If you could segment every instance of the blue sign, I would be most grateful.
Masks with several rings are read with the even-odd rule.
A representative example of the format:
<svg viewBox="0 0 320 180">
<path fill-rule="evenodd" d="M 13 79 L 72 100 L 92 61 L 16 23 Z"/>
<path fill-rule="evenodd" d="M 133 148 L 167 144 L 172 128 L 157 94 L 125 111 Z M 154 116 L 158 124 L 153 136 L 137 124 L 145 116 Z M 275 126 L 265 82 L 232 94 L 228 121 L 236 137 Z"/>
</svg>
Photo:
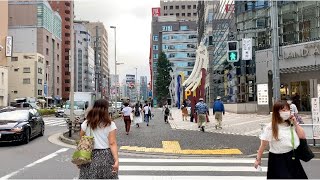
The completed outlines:
<svg viewBox="0 0 320 180">
<path fill-rule="evenodd" d="M 44 84 L 44 95 L 46 98 L 48 93 L 47 90 L 48 92 L 48 87 L 46 81 Z"/>
<path fill-rule="evenodd" d="M 148 94 L 149 97 L 152 97 L 152 90 L 150 90 Z"/>
</svg>

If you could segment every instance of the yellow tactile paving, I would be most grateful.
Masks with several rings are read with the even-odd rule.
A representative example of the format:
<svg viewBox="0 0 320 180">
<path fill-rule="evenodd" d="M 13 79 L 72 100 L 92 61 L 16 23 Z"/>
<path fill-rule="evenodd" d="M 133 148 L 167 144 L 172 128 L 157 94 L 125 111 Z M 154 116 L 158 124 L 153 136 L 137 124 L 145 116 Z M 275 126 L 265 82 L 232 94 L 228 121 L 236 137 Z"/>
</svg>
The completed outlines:
<svg viewBox="0 0 320 180">
<path fill-rule="evenodd" d="M 205 150 L 199 149 L 194 150 L 188 149 L 182 150 L 178 141 L 162 141 L 163 148 L 150 148 L 134 146 L 122 146 L 121 145 L 120 150 L 124 150 L 140 152 L 162 153 L 169 154 L 176 154 L 195 155 L 238 155 L 243 153 L 238 149 L 203 149 Z"/>
</svg>

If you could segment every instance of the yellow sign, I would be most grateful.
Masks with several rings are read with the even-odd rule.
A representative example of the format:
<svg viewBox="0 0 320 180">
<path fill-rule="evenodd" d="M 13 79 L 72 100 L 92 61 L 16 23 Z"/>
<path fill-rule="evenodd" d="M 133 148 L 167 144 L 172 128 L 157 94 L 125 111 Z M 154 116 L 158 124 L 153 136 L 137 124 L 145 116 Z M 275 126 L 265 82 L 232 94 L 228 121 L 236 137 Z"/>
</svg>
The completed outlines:
<svg viewBox="0 0 320 180">
<path fill-rule="evenodd" d="M 179 154 L 192 155 L 239 155 L 243 153 L 238 149 L 199 149 L 195 150 L 189 149 L 182 150 L 178 141 L 162 141 L 163 148 L 151 148 L 132 146 L 122 146 L 121 145 L 120 150 L 124 150 L 140 152 L 144 152 L 161 153 Z"/>
</svg>

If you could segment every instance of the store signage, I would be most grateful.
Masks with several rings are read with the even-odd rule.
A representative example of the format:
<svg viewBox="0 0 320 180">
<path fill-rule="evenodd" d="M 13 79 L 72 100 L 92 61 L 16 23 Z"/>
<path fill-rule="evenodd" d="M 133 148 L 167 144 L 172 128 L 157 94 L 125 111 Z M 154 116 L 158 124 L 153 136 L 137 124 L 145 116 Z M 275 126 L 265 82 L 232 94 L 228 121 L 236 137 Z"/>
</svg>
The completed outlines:
<svg viewBox="0 0 320 180">
<path fill-rule="evenodd" d="M 288 48 L 284 49 L 283 50 L 283 55 L 284 59 L 291 59 L 295 58 L 311 56 L 316 55 L 320 55 L 320 42 L 316 42 L 318 43 L 313 43 L 307 44 L 303 46 L 298 47 L 299 49 Z"/>
<path fill-rule="evenodd" d="M 12 55 L 12 51 L 13 37 L 11 36 L 7 36 L 6 39 L 6 57 L 11 57 Z"/>
<path fill-rule="evenodd" d="M 160 16 L 160 9 L 162 8 L 152 8 L 152 16 L 155 17 Z"/>
<path fill-rule="evenodd" d="M 320 139 L 320 113 L 319 102 L 319 98 L 311 98 L 312 114 L 313 131 L 313 138 L 316 139 Z"/>
<path fill-rule="evenodd" d="M 242 60 L 252 60 L 252 38 L 245 38 L 243 39 L 242 40 Z"/>
<path fill-rule="evenodd" d="M 269 104 L 268 101 L 269 100 L 268 95 L 268 84 L 259 84 L 257 85 L 258 97 L 258 105 L 267 105 Z"/>
</svg>

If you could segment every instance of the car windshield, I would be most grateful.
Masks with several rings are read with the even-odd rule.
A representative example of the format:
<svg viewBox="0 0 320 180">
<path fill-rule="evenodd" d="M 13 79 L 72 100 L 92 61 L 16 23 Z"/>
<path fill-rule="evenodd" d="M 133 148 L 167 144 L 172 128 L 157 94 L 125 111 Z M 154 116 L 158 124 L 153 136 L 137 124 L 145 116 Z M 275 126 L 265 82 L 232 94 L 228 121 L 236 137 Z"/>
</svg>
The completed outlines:
<svg viewBox="0 0 320 180">
<path fill-rule="evenodd" d="M 74 101 L 74 109 L 84 109 L 85 107 L 85 101 Z M 67 101 L 65 106 L 63 106 L 67 109 L 70 109 L 70 101 Z"/>
<path fill-rule="evenodd" d="M 1 112 L 0 115 L 0 121 L 19 121 L 26 120 L 28 119 L 29 111 L 27 110 L 23 110 L 21 111 L 17 111 Z"/>
</svg>

